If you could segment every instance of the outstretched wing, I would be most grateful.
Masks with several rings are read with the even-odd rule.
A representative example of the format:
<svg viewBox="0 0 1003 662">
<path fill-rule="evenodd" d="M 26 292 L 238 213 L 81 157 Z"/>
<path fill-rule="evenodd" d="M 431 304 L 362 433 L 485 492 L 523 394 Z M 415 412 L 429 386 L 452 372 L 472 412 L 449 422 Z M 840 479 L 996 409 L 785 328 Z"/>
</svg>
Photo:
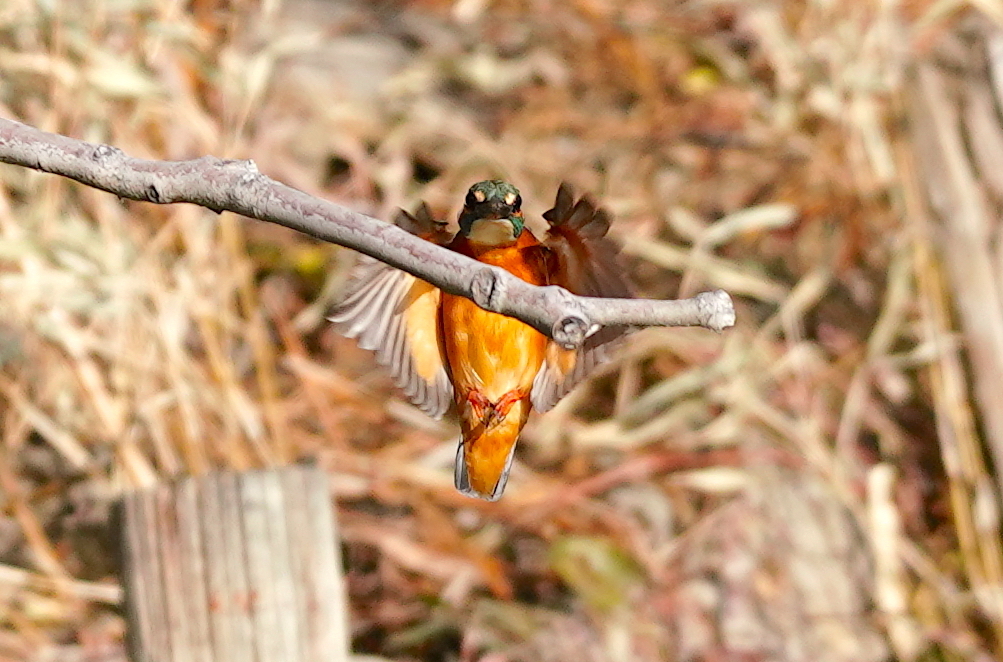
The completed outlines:
<svg viewBox="0 0 1003 662">
<path fill-rule="evenodd" d="M 359 346 L 376 352 L 377 361 L 389 368 L 394 381 L 415 405 L 431 416 L 439 418 L 446 412 L 452 399 L 453 389 L 446 371 L 439 330 L 439 312 L 440 290 L 426 282 L 368 256 L 361 256 L 342 298 L 334 306 L 328 319 L 334 323 L 345 336 L 358 339 Z M 401 209 L 395 220 L 396 224 L 411 233 L 441 245 L 447 244 L 451 238 L 445 223 L 434 219 L 423 202 L 414 216 Z"/>
<path fill-rule="evenodd" d="M 571 186 L 561 183 L 554 206 L 543 215 L 551 226 L 543 242 L 549 283 L 563 287 L 577 295 L 608 298 L 628 298 L 633 295 L 624 270 L 619 263 L 617 246 L 605 236 L 610 226 L 610 216 L 606 210 L 600 208 L 587 196 L 575 201 Z M 626 332 L 626 327 L 605 327 L 586 339 L 582 348 L 567 351 L 552 341 L 548 344 L 545 361 L 534 381 L 531 396 L 534 408 L 542 412 L 550 409 L 596 367 L 607 360 Z"/>
</svg>

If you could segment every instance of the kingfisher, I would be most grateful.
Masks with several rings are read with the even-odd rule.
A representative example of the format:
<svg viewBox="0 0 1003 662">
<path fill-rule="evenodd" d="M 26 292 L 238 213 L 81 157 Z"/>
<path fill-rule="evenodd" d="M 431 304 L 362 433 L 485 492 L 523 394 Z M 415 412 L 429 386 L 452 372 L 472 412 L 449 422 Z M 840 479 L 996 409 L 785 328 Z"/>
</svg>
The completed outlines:
<svg viewBox="0 0 1003 662">
<path fill-rule="evenodd" d="M 545 413 L 598 365 L 606 360 L 627 331 L 621 327 L 605 327 L 588 337 L 582 347 L 569 351 L 519 320 L 484 310 L 466 298 L 446 293 L 421 279 L 363 255 L 351 274 L 347 288 L 329 317 L 346 337 L 355 338 L 363 349 L 375 350 L 377 361 L 388 368 L 396 384 L 415 405 L 434 418 L 441 418 L 454 404 L 462 430 L 454 471 L 455 486 L 464 495 L 494 501 L 501 497 L 509 476 L 516 443 L 532 409 Z M 401 209 L 394 222 L 411 233 L 486 264 L 497 266 L 533 285 L 557 285 L 581 296 L 630 298 L 631 286 L 619 263 L 617 246 L 606 236 L 612 218 L 588 196 L 577 199 L 566 182 L 559 187 L 553 208 L 542 214 L 549 226 L 542 241 L 526 226 L 519 189 L 504 180 L 486 180 L 471 185 L 458 220 L 459 230 L 454 236 L 423 202 L 413 215 Z"/>
</svg>

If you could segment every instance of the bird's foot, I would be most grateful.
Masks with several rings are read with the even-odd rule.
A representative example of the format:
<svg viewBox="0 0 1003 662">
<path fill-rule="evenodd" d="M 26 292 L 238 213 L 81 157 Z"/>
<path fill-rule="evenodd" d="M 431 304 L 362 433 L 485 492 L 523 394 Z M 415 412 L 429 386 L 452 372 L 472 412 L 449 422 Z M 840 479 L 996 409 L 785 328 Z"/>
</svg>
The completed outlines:
<svg viewBox="0 0 1003 662">
<path fill-rule="evenodd" d="M 479 420 L 486 430 L 496 425 L 506 417 L 514 404 L 523 398 L 524 394 L 517 389 L 506 393 L 496 402 L 492 402 L 479 391 L 470 391 L 466 398 L 466 404 L 475 420 Z"/>
<path fill-rule="evenodd" d="M 520 390 L 512 390 L 503 395 L 494 405 L 493 409 L 489 414 L 489 420 L 484 422 L 486 427 L 490 427 L 507 417 L 513 405 L 522 399 L 524 395 Z"/>
<path fill-rule="evenodd" d="M 465 413 L 465 418 L 480 421 L 483 423 L 494 409 L 494 404 L 483 395 L 480 391 L 472 390 L 466 396 L 466 408 L 469 414 Z"/>
</svg>

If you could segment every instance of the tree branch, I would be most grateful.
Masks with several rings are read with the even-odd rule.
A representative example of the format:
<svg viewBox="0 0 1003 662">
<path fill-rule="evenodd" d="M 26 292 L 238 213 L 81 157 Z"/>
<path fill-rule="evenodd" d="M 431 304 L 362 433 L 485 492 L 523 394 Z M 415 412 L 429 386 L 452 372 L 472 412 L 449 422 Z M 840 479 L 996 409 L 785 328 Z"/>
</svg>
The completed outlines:
<svg viewBox="0 0 1003 662">
<path fill-rule="evenodd" d="M 124 198 L 161 204 L 185 202 L 199 205 L 217 212 L 227 211 L 285 226 L 321 240 L 349 247 L 419 277 L 447 292 L 472 299 L 484 309 L 520 319 L 569 349 L 580 346 L 587 336 L 604 325 L 655 326 L 701 326 L 718 331 L 734 325 L 735 314 L 730 297 L 720 290 L 700 294 L 690 299 L 674 301 L 578 297 L 559 287 L 535 287 L 499 268 L 492 267 L 413 236 L 402 229 L 278 183 L 259 173 L 253 161 L 225 160 L 209 156 L 187 161 L 154 161 L 129 157 L 118 148 L 82 141 L 42 131 L 17 122 L 0 118 L 0 161 L 63 176 Z"/>
</svg>

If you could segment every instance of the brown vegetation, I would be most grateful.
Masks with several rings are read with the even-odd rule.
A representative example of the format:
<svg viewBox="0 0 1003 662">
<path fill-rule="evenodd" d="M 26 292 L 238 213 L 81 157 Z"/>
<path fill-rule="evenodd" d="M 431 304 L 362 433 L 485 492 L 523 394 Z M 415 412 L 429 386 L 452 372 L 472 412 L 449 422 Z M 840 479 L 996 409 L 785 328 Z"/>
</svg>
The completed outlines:
<svg viewBox="0 0 1003 662">
<path fill-rule="evenodd" d="M 643 296 L 669 299 L 720 286 L 736 297 L 738 326 L 720 336 L 701 329 L 653 329 L 637 333 L 619 359 L 526 429 L 505 498 L 491 505 L 459 496 L 451 486 L 456 425 L 430 420 L 403 400 L 368 354 L 333 333 L 322 317 L 351 264 L 351 253 L 278 228 L 192 207 L 137 204 L 23 168 L 0 169 L 0 660 L 121 660 L 123 627 L 107 508 L 118 492 L 181 474 L 313 460 L 329 471 L 340 517 L 356 653 L 397 660 L 977 660 L 1003 656 L 1003 567 L 999 523 L 1002 444 L 997 407 L 1003 317 L 996 316 L 1001 281 L 996 103 L 1001 16 L 974 16 L 947 2 L 722 2 L 487 0 L 372 2 L 206 0 L 87 3 L 0 2 L 0 115 L 149 158 L 251 157 L 268 176 L 383 218 L 422 199 L 453 217 L 471 181 L 504 176 L 521 187 L 527 214 L 540 218 L 562 179 L 596 195 L 617 217 L 612 228 Z"/>
</svg>

